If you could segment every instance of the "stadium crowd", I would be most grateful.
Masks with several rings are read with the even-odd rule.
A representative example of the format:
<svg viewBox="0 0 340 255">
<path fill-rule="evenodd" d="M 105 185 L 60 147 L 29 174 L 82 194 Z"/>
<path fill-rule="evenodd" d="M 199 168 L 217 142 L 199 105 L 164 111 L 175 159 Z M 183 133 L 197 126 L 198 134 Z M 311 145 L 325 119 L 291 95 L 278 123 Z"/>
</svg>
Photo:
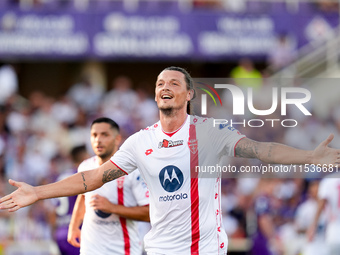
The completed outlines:
<svg viewBox="0 0 340 255">
<path fill-rule="evenodd" d="M 15 71 L 10 65 L 3 65 L 0 69 L 0 79 L 5 85 L 1 87 L 0 110 L 0 196 L 9 193 L 12 189 L 6 182 L 10 178 L 20 181 L 24 181 L 32 185 L 39 185 L 55 181 L 65 170 L 73 168 L 69 153 L 73 147 L 85 144 L 89 148 L 90 123 L 97 117 L 106 116 L 115 120 L 121 127 L 123 138 L 127 137 L 136 131 L 158 121 L 158 110 L 152 95 L 147 94 L 144 89 L 136 89 L 130 78 L 126 76 L 116 77 L 108 89 L 88 74 L 82 75 L 80 81 L 69 88 L 67 92 L 59 98 L 54 98 L 39 91 L 32 91 L 27 98 L 19 94 L 19 86 Z M 306 232 L 313 219 L 317 203 L 316 192 L 321 174 L 309 178 L 308 174 L 300 178 L 281 178 L 275 174 L 265 178 L 254 177 L 222 178 L 222 202 L 224 225 L 233 246 L 233 240 L 248 240 L 239 245 L 238 249 L 253 250 L 252 254 L 264 255 L 258 245 L 265 237 L 271 245 L 274 254 L 297 254 L 304 250 L 308 254 L 322 254 L 318 250 L 322 245 L 322 237 L 325 225 L 325 219 L 321 217 L 318 237 L 311 244 L 307 241 Z M 261 129 L 238 125 L 237 129 L 248 137 L 256 140 L 281 142 L 302 149 L 313 149 L 331 133 L 336 134 L 332 144 L 339 144 L 340 134 L 340 103 L 330 104 L 326 114 L 318 114 L 313 103 L 306 106 L 313 116 L 296 115 L 296 109 L 288 110 L 288 118 L 297 119 L 299 124 L 293 128 L 285 128 L 281 125 L 264 125 Z M 0 244 L 4 247 L 13 241 L 53 240 L 53 231 L 55 227 L 55 206 L 53 200 L 45 200 L 11 214 L 4 211 L 0 211 Z M 240 165 L 259 165 L 258 160 L 248 160 L 226 159 L 225 164 Z M 230 93 L 225 93 L 222 97 L 224 103 L 222 110 L 225 114 L 231 106 Z M 258 90 L 271 88 L 267 79 L 263 79 L 257 77 Z M 272 101 L 266 97 L 254 103 L 266 108 Z M 212 106 L 208 107 L 212 111 L 221 109 Z M 219 116 L 217 112 L 210 112 L 211 116 Z M 197 114 L 200 109 L 195 109 Z M 236 121 L 242 122 L 241 118 Z"/>
</svg>

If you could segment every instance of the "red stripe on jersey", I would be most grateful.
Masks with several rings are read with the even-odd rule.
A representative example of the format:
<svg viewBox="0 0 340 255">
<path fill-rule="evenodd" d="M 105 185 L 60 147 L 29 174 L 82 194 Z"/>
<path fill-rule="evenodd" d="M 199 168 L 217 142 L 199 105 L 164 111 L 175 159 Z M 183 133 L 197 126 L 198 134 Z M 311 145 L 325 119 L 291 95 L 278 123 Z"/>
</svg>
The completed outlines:
<svg viewBox="0 0 340 255">
<path fill-rule="evenodd" d="M 195 167 L 198 166 L 198 152 L 197 148 L 192 147 L 197 146 L 196 131 L 196 125 L 190 125 L 189 136 L 190 161 L 191 179 L 191 227 L 192 237 L 191 250 L 191 254 L 199 254 L 199 241 L 200 237 L 199 222 L 199 201 L 198 180 L 198 172 L 195 171 Z"/>
<path fill-rule="evenodd" d="M 130 255 L 130 239 L 125 218 L 119 217 L 122 228 L 124 240 L 124 247 L 125 255 Z M 124 205 L 124 185 L 123 187 L 124 181 L 124 177 L 121 177 L 117 179 L 117 183 L 118 199 L 118 204 L 120 205 Z"/>
<path fill-rule="evenodd" d="M 113 164 L 127 175 L 129 174 L 121 168 L 115 163 L 111 160 L 110 160 Z"/>
</svg>

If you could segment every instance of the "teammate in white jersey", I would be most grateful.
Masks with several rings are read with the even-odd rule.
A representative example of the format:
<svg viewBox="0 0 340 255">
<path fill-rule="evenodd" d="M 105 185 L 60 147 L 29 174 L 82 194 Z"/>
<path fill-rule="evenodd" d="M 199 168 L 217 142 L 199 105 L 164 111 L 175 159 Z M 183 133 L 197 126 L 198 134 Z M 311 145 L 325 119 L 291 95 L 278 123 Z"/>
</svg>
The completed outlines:
<svg viewBox="0 0 340 255">
<path fill-rule="evenodd" d="M 155 97 L 160 113 L 160 121 L 151 128 L 137 133 L 128 138 L 121 148 L 110 160 L 94 170 L 80 173 L 58 183 L 34 187 L 21 182 L 9 181 L 13 186 L 19 187 L 16 191 L 0 199 L 0 209 L 7 209 L 15 211 L 22 207 L 33 203 L 40 199 L 76 194 L 93 190 L 107 182 L 131 172 L 138 167 L 150 190 L 150 210 L 151 230 L 145 238 L 147 254 L 169 254 L 173 255 L 202 254 L 207 255 L 226 254 L 227 244 L 227 237 L 222 227 L 220 227 L 221 215 L 219 208 L 220 199 L 219 178 L 199 178 L 195 170 L 197 166 L 212 166 L 218 164 L 221 156 L 228 155 L 240 157 L 257 158 L 265 162 L 281 164 L 328 164 L 339 165 L 340 160 L 339 156 L 340 150 L 327 147 L 333 138 L 332 134 L 314 150 L 310 151 L 301 150 L 280 144 L 259 142 L 246 138 L 229 126 L 221 126 L 213 127 L 212 120 L 188 115 L 187 111 L 190 107 L 190 101 L 194 96 L 193 82 L 189 74 L 184 69 L 177 67 L 168 67 L 159 74 L 156 82 Z"/>
<path fill-rule="evenodd" d="M 317 230 L 319 219 L 323 211 L 326 209 L 327 219 L 325 238 L 326 247 L 329 255 L 335 255 L 340 254 L 340 238 L 339 240 L 340 232 L 340 173 L 334 173 L 327 176 L 321 181 L 319 185 L 318 196 L 319 199 L 317 211 L 313 222 L 309 229 L 308 234 L 309 240 L 313 240 L 315 234 Z"/>
<path fill-rule="evenodd" d="M 102 254 L 131 255 L 142 255 L 142 244 L 138 232 L 138 228 L 136 220 L 143 221 L 149 221 L 149 193 L 144 182 L 140 176 L 139 170 L 128 176 L 123 176 L 114 181 L 110 182 L 95 190 L 78 196 L 72 215 L 72 219 L 69 228 L 68 239 L 69 243 L 76 247 L 80 247 L 80 255 Z M 92 122 L 91 129 L 91 142 L 92 148 L 96 155 L 83 161 L 78 168 L 78 172 L 82 172 L 86 170 L 98 167 L 109 159 L 117 151 L 120 144 L 121 138 L 118 125 L 112 120 L 108 118 L 98 118 Z"/>
</svg>

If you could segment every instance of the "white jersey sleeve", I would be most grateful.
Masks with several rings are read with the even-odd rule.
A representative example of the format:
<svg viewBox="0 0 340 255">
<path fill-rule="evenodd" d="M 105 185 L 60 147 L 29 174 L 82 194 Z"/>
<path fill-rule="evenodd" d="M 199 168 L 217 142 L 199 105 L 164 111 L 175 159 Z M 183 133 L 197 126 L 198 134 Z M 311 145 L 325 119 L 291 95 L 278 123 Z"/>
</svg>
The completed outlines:
<svg viewBox="0 0 340 255">
<path fill-rule="evenodd" d="M 207 119 L 207 124 L 205 125 L 207 128 L 205 132 L 206 134 L 199 134 L 199 138 L 204 137 L 204 136 L 209 138 L 210 139 L 210 143 L 214 145 L 215 146 L 215 150 L 222 155 L 231 156 L 235 156 L 235 148 L 237 144 L 241 139 L 245 137 L 245 135 L 243 135 L 236 129 L 228 124 L 215 124 L 215 120 L 213 119 Z M 208 137 L 207 133 L 209 133 Z"/>
<path fill-rule="evenodd" d="M 136 140 L 138 133 L 135 133 L 135 134 L 129 137 L 122 145 L 119 149 L 111 158 L 111 162 L 117 166 L 120 169 L 126 173 L 129 174 L 134 171 L 137 167 L 136 157 L 134 156 L 135 154 L 135 150 L 137 141 Z"/>
</svg>

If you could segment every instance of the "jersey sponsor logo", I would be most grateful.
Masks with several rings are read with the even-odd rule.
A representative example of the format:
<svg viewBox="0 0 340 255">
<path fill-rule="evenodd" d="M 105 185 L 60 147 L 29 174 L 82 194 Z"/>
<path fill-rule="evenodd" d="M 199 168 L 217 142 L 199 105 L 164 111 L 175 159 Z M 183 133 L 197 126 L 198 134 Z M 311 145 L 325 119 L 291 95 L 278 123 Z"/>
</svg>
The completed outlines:
<svg viewBox="0 0 340 255">
<path fill-rule="evenodd" d="M 122 189 L 124 185 L 125 176 L 123 176 L 121 177 L 116 180 L 117 184 L 117 188 L 120 189 Z"/>
<path fill-rule="evenodd" d="M 190 150 L 193 154 L 196 154 L 198 149 L 198 143 L 197 139 L 192 139 L 188 141 L 188 145 Z"/>
<path fill-rule="evenodd" d="M 177 167 L 173 165 L 168 165 L 161 170 L 159 174 L 159 179 L 162 187 L 168 192 L 174 192 L 180 189 L 183 183 L 184 179 L 182 171 Z"/>
<path fill-rule="evenodd" d="M 100 210 L 95 210 L 96 215 L 100 217 L 101 218 L 108 218 L 111 214 L 112 213 L 107 213 Z"/>
<path fill-rule="evenodd" d="M 169 148 L 183 145 L 184 141 L 183 143 L 183 140 L 174 141 L 170 140 L 163 139 L 163 140 L 161 143 L 160 141 L 158 146 L 159 150 L 161 148 Z"/>
<path fill-rule="evenodd" d="M 179 193 L 181 194 L 168 195 L 164 196 L 160 196 L 159 198 L 159 202 L 164 202 L 178 200 L 187 199 L 188 197 L 187 193 Z"/>
</svg>

